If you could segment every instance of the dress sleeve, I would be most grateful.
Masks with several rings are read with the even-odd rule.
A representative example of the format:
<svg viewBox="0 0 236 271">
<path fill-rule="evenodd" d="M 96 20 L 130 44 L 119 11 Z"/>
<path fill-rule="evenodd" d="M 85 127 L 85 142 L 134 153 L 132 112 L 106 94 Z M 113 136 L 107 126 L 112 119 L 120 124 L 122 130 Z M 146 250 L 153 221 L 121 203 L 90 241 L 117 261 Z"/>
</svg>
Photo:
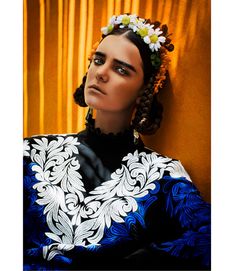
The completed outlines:
<svg viewBox="0 0 236 271">
<path fill-rule="evenodd" d="M 164 211 L 169 218 L 176 223 L 176 227 L 180 228 L 178 237 L 167 241 L 157 245 L 158 244 L 153 243 L 153 248 L 163 251 L 172 256 L 185 260 L 195 262 L 199 262 L 202 267 L 209 268 L 210 264 L 210 243 L 211 239 L 210 230 L 211 230 L 210 223 L 210 215 L 211 217 L 210 205 L 204 201 L 195 185 L 189 180 L 189 176 L 182 166 L 180 162 L 176 161 L 174 167 L 165 175 L 161 181 L 161 191 L 163 202 L 163 207 Z M 173 170 L 177 168 L 179 170 Z"/>
</svg>

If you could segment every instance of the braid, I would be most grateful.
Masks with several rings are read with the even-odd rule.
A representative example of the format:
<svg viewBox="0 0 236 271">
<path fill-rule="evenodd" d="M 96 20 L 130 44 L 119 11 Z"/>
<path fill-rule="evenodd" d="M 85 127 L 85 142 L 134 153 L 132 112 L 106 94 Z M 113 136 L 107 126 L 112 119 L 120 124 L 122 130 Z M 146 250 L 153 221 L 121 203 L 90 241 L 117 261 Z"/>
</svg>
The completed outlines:
<svg viewBox="0 0 236 271">
<path fill-rule="evenodd" d="M 87 107 L 87 105 L 84 98 L 84 89 L 87 76 L 87 73 L 86 73 L 83 78 L 82 83 L 76 90 L 73 95 L 75 103 L 81 106 L 82 107 Z"/>
<path fill-rule="evenodd" d="M 154 84 L 155 76 L 152 76 L 150 79 L 148 84 L 143 93 L 141 97 L 140 102 L 137 107 L 135 115 L 133 120 L 132 123 L 133 128 L 138 132 L 142 134 L 152 134 L 160 127 L 160 123 L 162 119 L 162 116 L 163 108 L 161 104 L 157 99 L 157 93 L 153 94 L 154 90 Z"/>
</svg>

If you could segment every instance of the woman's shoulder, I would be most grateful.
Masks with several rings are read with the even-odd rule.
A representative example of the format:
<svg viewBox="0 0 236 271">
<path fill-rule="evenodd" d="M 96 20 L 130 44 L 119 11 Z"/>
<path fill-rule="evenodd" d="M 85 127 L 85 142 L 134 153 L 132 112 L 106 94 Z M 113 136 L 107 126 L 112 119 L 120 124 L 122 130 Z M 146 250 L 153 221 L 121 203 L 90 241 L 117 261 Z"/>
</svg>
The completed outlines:
<svg viewBox="0 0 236 271">
<path fill-rule="evenodd" d="M 165 176 L 167 174 L 167 178 L 180 179 L 185 179 L 189 181 L 191 181 L 191 179 L 188 173 L 182 163 L 179 159 L 167 156 L 156 151 L 146 146 L 145 145 L 144 150 L 144 151 L 140 153 L 141 156 L 145 156 L 149 162 L 162 170 L 163 170 Z"/>
<path fill-rule="evenodd" d="M 45 134 L 33 135 L 29 137 L 24 137 L 23 142 L 24 156 L 29 156 L 29 154 L 34 148 L 35 152 L 40 151 L 46 152 L 61 148 L 61 147 L 66 148 L 74 148 L 72 147 L 80 144 L 79 139 L 79 137 L 77 133 L 70 133 L 66 134 Z"/>
<path fill-rule="evenodd" d="M 33 135 L 28 137 L 24 137 L 23 140 L 25 145 L 26 142 L 28 142 L 28 144 L 36 143 L 45 142 L 43 143 L 54 141 L 58 141 L 67 140 L 69 143 L 69 141 L 74 139 L 78 139 L 83 136 L 84 132 L 85 131 L 82 131 L 78 133 L 71 133 L 53 134 L 43 134 Z"/>
</svg>

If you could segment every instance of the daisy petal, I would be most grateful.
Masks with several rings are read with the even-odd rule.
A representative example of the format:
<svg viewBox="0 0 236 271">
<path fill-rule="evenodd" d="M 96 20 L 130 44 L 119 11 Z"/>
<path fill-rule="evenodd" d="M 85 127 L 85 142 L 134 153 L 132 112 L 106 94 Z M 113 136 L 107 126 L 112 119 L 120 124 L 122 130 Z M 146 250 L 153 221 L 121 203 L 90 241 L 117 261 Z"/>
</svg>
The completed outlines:
<svg viewBox="0 0 236 271">
<path fill-rule="evenodd" d="M 149 36 L 145 36 L 143 40 L 144 40 L 145 43 L 150 44 L 151 41 L 150 40 Z"/>
<path fill-rule="evenodd" d="M 164 43 L 166 40 L 167 39 L 163 36 L 159 36 L 161 37 L 158 37 L 158 41 Z"/>
<path fill-rule="evenodd" d="M 151 44 L 150 42 L 149 47 L 153 52 L 154 50 L 154 46 L 155 46 L 152 42 Z"/>
<path fill-rule="evenodd" d="M 155 45 L 155 50 L 157 51 L 161 46 L 159 42 L 158 41 Z"/>
<path fill-rule="evenodd" d="M 163 33 L 164 32 L 159 29 L 161 28 L 157 28 L 156 30 L 155 28 L 155 34 L 159 35 Z"/>
<path fill-rule="evenodd" d="M 148 32 L 149 37 L 150 36 L 154 34 L 155 32 L 151 27 Z"/>
<path fill-rule="evenodd" d="M 107 27 L 103 27 L 102 26 L 101 31 L 104 35 L 107 35 L 108 33 L 108 28 Z"/>
</svg>

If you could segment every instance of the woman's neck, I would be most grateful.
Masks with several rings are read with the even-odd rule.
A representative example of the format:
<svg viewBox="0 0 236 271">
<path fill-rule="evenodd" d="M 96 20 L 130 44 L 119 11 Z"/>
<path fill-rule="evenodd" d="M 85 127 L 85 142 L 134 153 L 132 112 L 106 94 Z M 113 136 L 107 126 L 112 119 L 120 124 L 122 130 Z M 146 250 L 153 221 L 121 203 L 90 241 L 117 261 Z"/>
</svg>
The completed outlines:
<svg viewBox="0 0 236 271">
<path fill-rule="evenodd" d="M 106 134 L 111 133 L 118 134 L 116 133 L 122 132 L 130 126 L 132 112 L 128 112 L 122 113 L 121 112 L 117 113 L 104 111 L 97 110 L 96 115 L 95 124 L 95 128 L 100 128 L 101 131 Z"/>
</svg>

